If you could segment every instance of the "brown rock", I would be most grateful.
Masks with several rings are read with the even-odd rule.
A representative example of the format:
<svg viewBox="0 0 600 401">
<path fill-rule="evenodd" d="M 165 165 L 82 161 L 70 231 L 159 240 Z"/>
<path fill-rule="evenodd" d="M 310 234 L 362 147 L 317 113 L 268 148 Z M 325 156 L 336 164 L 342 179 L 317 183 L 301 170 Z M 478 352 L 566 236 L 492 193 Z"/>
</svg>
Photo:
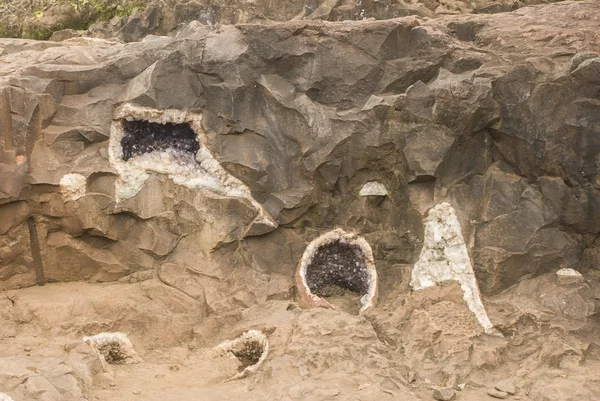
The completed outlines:
<svg viewBox="0 0 600 401">
<path fill-rule="evenodd" d="M 498 389 L 489 389 L 487 392 L 488 395 L 494 398 L 500 399 L 504 399 L 508 398 L 509 394 L 505 392 L 497 390 Z"/>
<path fill-rule="evenodd" d="M 452 400 L 456 397 L 456 393 L 452 387 L 441 387 L 434 389 L 433 396 L 434 400 L 444 401 L 448 401 Z"/>
<path fill-rule="evenodd" d="M 22 201 L 18 201 L 2 205 L 0 205 L 0 235 L 6 234 L 10 230 L 15 227 L 25 222 L 29 216 L 31 210 L 27 202 Z"/>
<path fill-rule="evenodd" d="M 515 395 L 517 391 L 514 381 L 511 379 L 506 379 L 496 383 L 494 387 L 497 390 L 511 395 Z"/>
</svg>

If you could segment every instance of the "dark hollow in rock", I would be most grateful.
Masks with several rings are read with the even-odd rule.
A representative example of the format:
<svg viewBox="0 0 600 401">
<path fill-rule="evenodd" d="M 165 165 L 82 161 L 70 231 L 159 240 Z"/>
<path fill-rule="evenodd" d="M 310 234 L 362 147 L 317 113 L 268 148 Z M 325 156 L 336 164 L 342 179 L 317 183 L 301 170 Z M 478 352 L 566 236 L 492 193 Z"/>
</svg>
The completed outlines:
<svg viewBox="0 0 600 401">
<path fill-rule="evenodd" d="M 362 251 L 358 245 L 342 242 L 338 240 L 333 242 L 319 247 L 315 253 L 310 264 L 306 270 L 306 281 L 309 288 L 312 293 L 320 297 L 328 297 L 338 295 L 343 295 L 346 290 L 361 294 L 367 293 L 369 289 L 369 273 L 367 269 L 366 258 Z"/>
<path fill-rule="evenodd" d="M 124 364 L 128 357 L 129 356 L 122 352 L 120 343 L 117 341 L 113 341 L 103 346 L 98 348 L 98 351 L 103 355 L 105 359 L 108 364 Z"/>
<path fill-rule="evenodd" d="M 244 370 L 248 367 L 254 365 L 258 363 L 264 351 L 263 345 L 259 341 L 255 340 L 248 340 L 243 342 L 235 349 L 231 351 L 234 355 L 242 364 L 238 368 L 240 372 Z"/>
<path fill-rule="evenodd" d="M 123 152 L 122 160 L 127 161 L 132 157 L 155 151 L 163 151 L 169 148 L 180 152 L 194 155 L 199 149 L 200 146 L 196 134 L 187 123 L 180 124 L 170 123 L 162 124 L 140 120 L 128 121 L 124 119 L 122 123 L 125 134 L 121 140 L 121 144 Z"/>
</svg>

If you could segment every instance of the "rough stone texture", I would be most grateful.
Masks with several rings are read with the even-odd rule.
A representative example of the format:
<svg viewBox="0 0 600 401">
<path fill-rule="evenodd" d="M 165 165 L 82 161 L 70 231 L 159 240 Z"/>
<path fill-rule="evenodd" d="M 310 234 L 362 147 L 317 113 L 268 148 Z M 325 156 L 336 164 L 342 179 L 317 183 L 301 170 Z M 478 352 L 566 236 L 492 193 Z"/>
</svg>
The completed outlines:
<svg viewBox="0 0 600 401">
<path fill-rule="evenodd" d="M 435 400 L 444 401 L 449 401 L 453 400 L 456 396 L 455 390 L 450 387 L 442 387 L 440 388 L 436 388 L 433 393 L 433 397 Z"/>
<path fill-rule="evenodd" d="M 488 395 L 494 398 L 500 399 L 504 399 L 508 398 L 509 394 L 505 392 L 501 391 L 498 390 L 494 388 L 495 389 L 489 389 L 487 392 Z"/>
<path fill-rule="evenodd" d="M 108 281 L 173 260 L 168 245 L 155 243 L 144 231 L 151 227 L 159 238 L 188 238 L 195 234 L 202 245 L 194 253 L 216 259 L 227 258 L 224 244 L 266 231 L 254 224 L 250 231 L 240 231 L 239 222 L 253 220 L 255 211 L 241 200 L 178 186 L 159 175 L 152 175 L 135 197 L 118 203 L 111 188 L 116 174 L 106 155 L 112 112 L 125 101 L 148 107 L 192 109 L 201 114 L 206 145 L 226 171 L 248 185 L 253 196 L 279 225 L 289 227 L 307 242 L 312 232 L 338 226 L 363 233 L 374 246 L 375 259 L 391 265 L 416 261 L 422 239 L 421 212 L 431 205 L 430 199 L 445 199 L 456 206 L 483 293 L 490 294 L 508 287 L 522 276 L 580 265 L 584 271 L 596 252 L 597 210 L 595 135 L 598 131 L 597 58 L 590 55 L 597 49 L 598 3 L 586 1 L 523 9 L 507 14 L 450 17 L 420 22 L 414 18 L 356 23 L 339 23 L 296 21 L 284 24 L 207 27 L 193 25 L 176 38 L 164 38 L 128 45 L 86 39 L 41 47 L 26 41 L 4 40 L 0 83 L 3 103 L 4 154 L 12 155 L 1 164 L 2 174 L 18 181 L 2 209 L 2 246 L 16 245 L 12 255 L 2 258 L 3 286 L 19 286 L 28 281 L 15 278 L 29 269 L 27 236 L 20 234 L 26 213 L 39 214 L 44 255 L 50 280 L 80 279 Z M 87 178 L 86 195 L 62 205 L 53 195 L 64 174 L 81 174 Z M 390 194 L 377 204 L 357 195 L 367 182 L 380 181 Z M 10 173 L 26 165 L 27 175 Z M 459 33 L 472 26 L 472 37 Z M 280 264 L 275 254 L 268 264 Z"/>
<path fill-rule="evenodd" d="M 273 351 L 258 373 L 225 389 L 232 399 L 431 399 L 431 388 L 469 383 L 459 395 L 479 400 L 500 377 L 515 377 L 515 385 L 532 400 L 559 401 L 594 398 L 600 391 L 596 373 L 600 369 L 598 269 L 600 265 L 598 167 L 600 120 L 600 2 L 591 0 L 521 8 L 512 13 L 459 15 L 427 19 L 414 16 L 383 21 L 337 22 L 297 20 L 284 23 L 209 26 L 191 22 L 175 37 L 153 37 L 130 45 L 85 37 L 54 43 L 0 40 L 0 312 L 0 358 L 67 358 L 68 343 L 56 345 L 54 339 L 69 341 L 100 332 L 126 332 L 145 362 L 128 368 L 112 388 L 109 378 L 96 373 L 90 393 L 100 399 L 119 399 L 136 391 L 164 401 L 192 398 L 205 389 L 207 398 L 220 399 L 225 388 L 216 384 L 231 376 L 205 362 L 202 349 L 255 328 L 267 334 Z M 186 186 L 152 170 L 135 195 L 120 199 L 116 187 L 122 177 L 108 151 L 117 109 L 127 104 L 146 110 L 176 110 L 174 114 L 196 116 L 201 154 L 190 161 L 194 169 L 210 171 L 217 184 L 239 179 L 249 193 L 228 193 L 211 186 Z M 295 269 L 309 241 L 337 227 L 364 237 L 371 246 L 379 280 L 378 306 L 356 317 L 339 310 L 301 310 L 288 298 Z M 456 282 L 410 292 L 410 274 L 424 243 L 424 217 L 430 208 L 444 201 L 454 208 L 490 320 L 505 338 L 485 336 Z M 33 288 L 35 273 L 26 221 L 32 216 L 36 220 L 47 285 Z M 17 400 L 60 389 L 45 374 L 26 387 L 11 386 L 6 393 Z M 202 380 L 199 388 L 179 388 L 173 375 L 164 379 L 183 393 L 166 393 L 156 374 L 168 374 L 176 364 L 187 379 Z M 558 284 L 555 272 L 572 267 L 585 278 L 568 285 Z M 359 195 L 368 182 L 380 182 L 388 195 Z M 258 221 L 259 209 L 275 224 Z M 78 173 L 76 185 L 63 177 Z"/>
<path fill-rule="evenodd" d="M 497 13 L 515 10 L 520 7 L 534 4 L 555 2 L 556 0 L 430 0 L 397 1 L 393 0 L 344 0 L 340 1 L 324 0 L 307 0 L 301 1 L 287 0 L 276 2 L 265 0 L 246 1 L 240 0 L 211 1 L 207 0 L 163 0 L 151 2 L 145 10 L 139 10 L 129 17 L 121 19 L 116 18 L 109 21 L 91 26 L 85 34 L 93 37 L 110 38 L 117 38 L 126 42 L 140 40 L 146 35 L 171 33 L 192 20 L 204 25 L 256 23 L 269 24 L 279 21 L 302 20 L 356 21 L 375 19 L 379 20 L 409 16 L 430 17 L 470 13 Z M 56 32 L 51 40 L 63 40 L 78 36 L 85 33 L 70 30 Z M 457 28 L 460 35 L 465 36 L 473 34 L 474 26 Z"/>
<path fill-rule="evenodd" d="M 513 380 L 509 379 L 505 379 L 505 380 L 500 381 L 495 384 L 494 387 L 497 390 L 506 393 L 510 395 L 515 395 L 517 391 L 516 387 Z"/>
</svg>

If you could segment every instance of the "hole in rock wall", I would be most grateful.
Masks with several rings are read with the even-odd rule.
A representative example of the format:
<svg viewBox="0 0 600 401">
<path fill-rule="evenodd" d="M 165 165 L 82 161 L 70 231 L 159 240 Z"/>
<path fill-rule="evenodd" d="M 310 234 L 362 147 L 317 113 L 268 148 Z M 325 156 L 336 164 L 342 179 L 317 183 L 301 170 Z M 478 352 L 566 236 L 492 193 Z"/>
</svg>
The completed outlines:
<svg viewBox="0 0 600 401">
<path fill-rule="evenodd" d="M 326 244 L 318 248 L 312 260 L 311 264 L 307 267 L 306 278 L 307 284 L 312 293 L 321 297 L 327 297 L 335 295 L 342 295 L 346 289 L 361 295 L 367 293 L 369 284 L 369 275 L 366 264 L 365 257 L 361 249 L 357 245 L 343 242 L 337 240 L 331 243 Z"/>
<path fill-rule="evenodd" d="M 140 120 L 129 121 L 122 120 L 124 134 L 121 140 L 122 152 L 122 158 L 125 162 L 132 157 L 137 156 L 154 151 L 160 151 L 171 150 L 182 155 L 189 155 L 194 156 L 200 147 L 197 137 L 190 125 L 186 123 L 181 124 L 169 123 L 159 123 Z"/>
<path fill-rule="evenodd" d="M 356 234 L 348 233 L 338 229 L 325 234 L 313 241 L 307 248 L 300 262 L 297 275 L 297 285 L 301 303 L 306 307 L 322 306 L 327 307 L 340 307 L 350 312 L 357 310 L 361 312 L 374 304 L 377 292 L 377 274 L 374 265 L 372 251 L 368 243 Z"/>
<path fill-rule="evenodd" d="M 202 127 L 202 114 L 185 110 L 167 109 L 155 109 L 129 104 L 124 104 L 115 110 L 111 131 L 108 152 L 110 164 L 117 172 L 114 195 L 117 202 L 133 197 L 138 193 L 151 174 L 164 174 L 176 184 L 192 189 L 206 190 L 221 196 L 246 199 L 257 212 L 255 219 L 248 227 L 244 233 L 262 233 L 270 231 L 278 225 L 258 201 L 254 199 L 248 186 L 225 170 L 204 143 L 206 135 Z"/>
</svg>

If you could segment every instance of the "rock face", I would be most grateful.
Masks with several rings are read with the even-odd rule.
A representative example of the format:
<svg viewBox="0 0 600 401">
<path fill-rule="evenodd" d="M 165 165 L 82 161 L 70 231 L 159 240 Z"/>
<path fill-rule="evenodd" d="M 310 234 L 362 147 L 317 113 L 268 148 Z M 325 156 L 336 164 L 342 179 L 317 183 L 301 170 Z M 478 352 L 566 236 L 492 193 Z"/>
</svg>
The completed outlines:
<svg viewBox="0 0 600 401">
<path fill-rule="evenodd" d="M 84 35 L 102 38 L 117 38 L 127 42 L 136 41 L 150 34 L 166 34 L 191 21 L 206 25 L 222 25 L 252 23 L 269 24 L 278 21 L 301 20 L 356 21 L 371 19 L 381 20 L 409 16 L 430 17 L 471 13 L 497 13 L 515 10 L 520 7 L 536 4 L 553 2 L 558 0 L 521 0 L 517 2 L 510 0 L 420 0 L 405 1 L 385 0 L 344 0 L 340 1 L 324 0 L 310 0 L 298 1 L 288 0 L 275 2 L 263 0 L 246 1 L 242 0 L 211 1 L 205 0 L 162 0 L 148 2 L 147 8 L 137 10 L 129 17 L 120 19 L 116 18 L 109 21 L 91 26 L 86 32 L 67 30 L 56 32 L 51 38 L 57 40 Z"/>
<path fill-rule="evenodd" d="M 50 280 L 112 281 L 169 263 L 182 265 L 221 279 L 232 266 L 251 266 L 266 273 L 291 274 L 305 245 L 323 231 L 337 226 L 362 233 L 373 246 L 376 263 L 390 266 L 416 262 L 422 242 L 422 213 L 439 199 L 454 204 L 482 291 L 487 295 L 508 287 L 525 274 L 538 274 L 567 267 L 595 268 L 598 193 L 596 189 L 598 147 L 594 138 L 599 129 L 597 31 L 598 3 L 591 1 L 524 9 L 494 16 L 447 17 L 426 22 L 411 18 L 357 24 L 297 21 L 269 26 L 251 25 L 209 27 L 190 25 L 177 36 L 128 45 L 80 39 L 62 44 L 4 40 L 1 86 L 2 127 L 1 286 L 5 289 L 33 284 L 29 239 L 23 222 L 30 214 L 38 221 L 46 277 Z M 134 196 L 123 200 L 116 191 L 125 174 L 121 168 L 141 156 L 115 162 L 109 143 L 115 133 L 113 119 L 126 118 L 121 111 L 125 105 L 153 110 L 155 120 L 162 110 L 178 110 L 198 117 L 201 145 L 212 166 L 181 161 L 181 168 L 214 169 L 215 184 L 188 186 L 160 170 L 150 171 Z M 365 184 L 377 181 L 389 192 L 376 203 L 358 195 Z M 238 182 L 249 191 L 243 197 L 216 188 L 227 180 Z M 269 249 L 268 243 L 287 244 L 283 257 Z M 61 182 L 82 183 L 68 188 L 66 199 L 60 193 Z M 179 123 L 174 113 L 161 122 Z M 263 212 L 265 224 L 256 219 Z"/>
<path fill-rule="evenodd" d="M 574 337 L 597 338 L 600 201 L 598 166 L 600 143 L 600 2 L 590 0 L 522 8 L 510 13 L 445 16 L 431 19 L 414 16 L 379 21 L 339 22 L 299 19 L 283 23 L 208 26 L 193 21 L 173 37 L 153 37 L 127 44 L 84 37 L 63 42 L 0 40 L 0 289 L 6 296 L 0 297 L 0 347 L 22 338 L 82 337 L 104 332 L 125 332 L 148 364 L 145 351 L 191 342 L 208 346 L 255 328 L 271 334 L 272 351 L 257 379 L 273 384 L 271 373 L 285 371 L 287 384 L 263 390 L 262 397 L 327 399 L 338 395 L 329 382 L 349 372 L 341 396 L 386 399 L 418 399 L 409 387 L 415 377 L 426 377 L 437 387 L 453 387 L 474 375 L 473 383 L 497 383 L 497 377 L 485 377 L 488 368 L 509 363 L 501 377 L 517 377 L 515 386 L 541 400 L 548 382 L 568 401 L 571 392 L 563 381 L 534 373 L 541 366 L 574 370 L 580 400 L 598 391 L 598 384 L 585 378 L 599 360 L 598 343 Z M 377 306 L 356 317 L 337 310 L 296 311 L 291 301 L 294 273 L 308 243 L 337 228 L 365 239 L 370 246 L 378 280 Z M 455 282 L 410 293 L 409 276 L 426 243 L 425 217 L 432 207 L 445 202 L 455 210 L 462 257 L 467 253 L 491 321 L 506 337 L 487 338 Z M 270 302 L 294 323 L 283 323 L 270 316 L 251 317 Z M 72 397 L 68 386 L 61 399 L 88 396 L 83 383 Z M 583 276 L 556 278 L 559 269 L 575 269 Z M 9 396 L 31 394 L 12 381 Z M 52 379 L 39 376 L 48 392 L 58 391 Z M 117 390 L 105 385 L 105 399 L 115 399 Z M 30 289 L 41 277 L 53 285 Z M 360 382 L 368 369 L 384 370 Z M 342 12 L 338 2 L 329 12 Z M 297 374 L 312 382 L 298 382 Z"/>
</svg>

